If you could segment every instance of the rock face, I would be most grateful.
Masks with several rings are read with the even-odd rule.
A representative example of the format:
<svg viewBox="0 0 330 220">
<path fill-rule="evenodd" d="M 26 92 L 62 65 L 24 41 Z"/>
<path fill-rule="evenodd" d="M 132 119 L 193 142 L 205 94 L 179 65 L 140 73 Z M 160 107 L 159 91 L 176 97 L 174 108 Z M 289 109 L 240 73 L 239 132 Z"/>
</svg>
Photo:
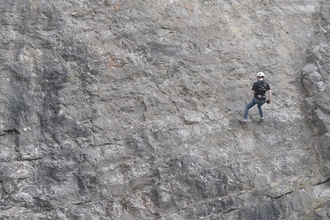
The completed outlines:
<svg viewBox="0 0 330 220">
<path fill-rule="evenodd" d="M 69 0 L 65 1 L 25 0 L 13 0 L 0 3 L 0 85 L 1 126 L 0 137 L 0 219 L 114 219 L 118 220 L 145 219 L 177 220 L 206 219 L 266 219 L 328 219 L 330 215 L 330 132 L 330 89 L 329 84 L 330 34 L 330 2 L 323 0 L 272 0 L 217 1 L 213 0 L 143 0 L 114 1 L 110 0 Z M 265 122 L 261 124 L 255 106 L 250 112 L 248 124 L 242 126 L 238 122 L 248 101 L 252 98 L 250 90 L 257 71 L 264 71 L 273 91 L 273 99 L 270 105 L 264 105 Z"/>
</svg>

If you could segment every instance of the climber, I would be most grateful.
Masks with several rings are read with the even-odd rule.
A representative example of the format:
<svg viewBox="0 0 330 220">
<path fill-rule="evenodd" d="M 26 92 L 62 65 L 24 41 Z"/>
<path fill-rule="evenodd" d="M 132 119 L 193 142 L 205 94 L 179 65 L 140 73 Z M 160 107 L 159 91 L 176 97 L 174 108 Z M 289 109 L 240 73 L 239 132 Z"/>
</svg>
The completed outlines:
<svg viewBox="0 0 330 220">
<path fill-rule="evenodd" d="M 264 79 L 264 75 L 265 76 L 263 72 L 259 72 L 258 74 L 257 72 L 257 77 L 258 81 L 253 84 L 252 90 L 252 94 L 254 94 L 254 96 L 252 100 L 247 104 L 245 109 L 243 118 L 241 120 L 240 118 L 240 123 L 245 124 L 246 124 L 246 120 L 248 116 L 249 109 L 255 105 L 256 103 L 258 108 L 258 109 L 261 119 L 260 117 L 260 122 L 264 121 L 262 106 L 265 102 L 268 104 L 271 102 L 272 95 L 271 91 L 270 86 Z M 266 95 L 266 90 L 268 94 L 268 98 L 266 102 L 267 95 L 266 97 Z"/>
</svg>

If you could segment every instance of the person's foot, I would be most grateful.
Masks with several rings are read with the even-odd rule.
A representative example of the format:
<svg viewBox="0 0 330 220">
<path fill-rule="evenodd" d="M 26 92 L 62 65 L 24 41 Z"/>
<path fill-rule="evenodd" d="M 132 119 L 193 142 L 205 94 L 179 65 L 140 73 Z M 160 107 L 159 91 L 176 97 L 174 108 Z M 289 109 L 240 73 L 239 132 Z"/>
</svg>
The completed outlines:
<svg viewBox="0 0 330 220">
<path fill-rule="evenodd" d="M 240 121 L 238 121 L 242 124 L 246 124 L 246 120 L 244 119 L 240 119 Z"/>
<path fill-rule="evenodd" d="M 264 120 L 264 118 L 262 116 L 260 119 L 260 122 L 263 122 Z"/>
</svg>

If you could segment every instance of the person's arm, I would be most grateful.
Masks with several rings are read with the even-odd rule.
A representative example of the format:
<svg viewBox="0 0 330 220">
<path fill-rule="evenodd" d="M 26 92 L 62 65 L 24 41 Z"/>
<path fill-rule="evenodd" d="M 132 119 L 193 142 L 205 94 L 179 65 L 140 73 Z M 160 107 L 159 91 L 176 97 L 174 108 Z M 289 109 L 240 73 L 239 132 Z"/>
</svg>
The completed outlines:
<svg viewBox="0 0 330 220">
<path fill-rule="evenodd" d="M 251 90 L 252 90 L 252 94 L 254 95 L 257 88 L 256 85 L 256 83 L 254 83 Z"/>
<path fill-rule="evenodd" d="M 268 96 L 268 100 L 271 100 L 272 98 L 272 94 L 271 90 L 267 90 Z"/>
</svg>

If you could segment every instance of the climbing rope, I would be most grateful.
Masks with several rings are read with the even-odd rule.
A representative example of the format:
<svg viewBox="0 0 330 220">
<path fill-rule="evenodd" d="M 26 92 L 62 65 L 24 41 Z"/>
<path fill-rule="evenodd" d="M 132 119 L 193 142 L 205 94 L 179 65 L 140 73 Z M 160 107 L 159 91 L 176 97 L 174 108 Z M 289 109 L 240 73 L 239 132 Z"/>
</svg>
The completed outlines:
<svg viewBox="0 0 330 220">
<path fill-rule="evenodd" d="M 282 189 L 284 192 L 283 187 L 284 189 L 284 182 L 285 180 L 287 184 L 289 183 L 287 179 L 284 178 L 283 173 L 281 169 L 280 164 L 278 164 L 279 171 L 281 178 L 283 182 Z M 285 192 L 283 193 L 284 197 L 283 196 L 286 208 L 286 219 L 288 219 L 289 210 L 289 206 L 287 202 L 287 200 L 285 196 L 286 193 Z M 271 127 L 274 132 L 273 121 L 273 119 L 271 122 Z M 276 149 L 276 153 L 278 156 L 276 157 L 279 157 L 279 152 L 277 147 Z"/>
<path fill-rule="evenodd" d="M 253 64 L 254 71 L 255 75 L 257 71 L 256 70 L 255 60 L 254 53 L 254 48 L 252 35 L 252 31 L 250 19 L 248 5 L 248 0 L 245 0 L 245 5 L 248 22 L 250 39 L 250 48 L 251 48 Z M 287 202 L 287 200 L 284 195 L 284 200 L 286 208 L 286 219 L 288 219 L 289 209 Z M 284 178 L 280 165 L 277 165 L 280 167 L 278 167 L 280 171 L 280 175 L 283 182 L 283 184 L 285 180 L 288 181 Z M 273 125 L 273 120 L 271 123 L 272 130 L 274 130 Z M 277 148 L 276 149 L 276 154 L 279 155 L 279 152 Z M 282 190 L 284 191 L 283 189 L 284 185 L 282 185 Z M 285 196 L 285 193 L 284 194 Z"/>
<path fill-rule="evenodd" d="M 256 70 L 255 64 L 254 49 L 252 35 L 251 23 L 250 20 L 248 7 L 248 3 L 247 1 L 249 0 L 245 0 L 245 5 L 247 17 L 248 21 L 249 31 L 250 48 L 252 53 L 252 58 L 254 71 L 255 75 L 257 71 Z"/>
</svg>

